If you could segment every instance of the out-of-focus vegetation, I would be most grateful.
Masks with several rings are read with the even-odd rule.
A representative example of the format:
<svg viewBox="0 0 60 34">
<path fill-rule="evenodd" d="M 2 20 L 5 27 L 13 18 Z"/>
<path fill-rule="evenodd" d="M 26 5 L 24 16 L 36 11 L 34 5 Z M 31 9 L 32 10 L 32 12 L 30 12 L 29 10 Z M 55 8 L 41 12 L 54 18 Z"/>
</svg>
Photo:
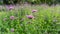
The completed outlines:
<svg viewBox="0 0 60 34">
<path fill-rule="evenodd" d="M 9 5 L 5 5 L 3 6 L 4 5 L 0 6 L 0 34 L 60 34 L 60 5 L 56 5 L 56 4 L 60 4 L 60 0 L 0 0 L 0 4 L 9 4 Z M 21 6 L 21 5 L 18 5 L 18 6 L 17 5 L 12 5 L 12 4 L 24 4 L 24 6 L 23 5 Z M 27 2 L 28 4 L 32 4 L 32 6 L 31 5 L 27 5 L 24 3 Z M 48 6 L 49 5 L 55 4 L 56 6 Z M 33 4 L 43 4 L 43 5 L 33 5 Z M 47 4 L 49 4 L 47 5 Z M 46 4 L 46 5 L 45 5 Z"/>
<path fill-rule="evenodd" d="M 14 4 L 19 3 L 23 3 L 27 2 L 33 4 L 41 4 L 45 3 L 49 5 L 60 3 L 60 0 L 3 0 L 3 3 L 6 4 Z"/>
<path fill-rule="evenodd" d="M 44 6 L 27 6 L 26 8 L 25 6 L 20 6 L 19 9 L 15 6 L 15 9 L 12 9 L 13 6 L 10 7 L 6 9 L 5 7 L 4 10 L 2 10 L 0 11 L 0 32 L 1 34 L 60 34 L 60 6 L 50 7 L 46 5 L 45 7 Z M 34 15 L 34 18 L 33 18 Z M 23 7 L 23 8 L 22 8 Z M 8 9 L 9 9 L 9 10 Z M 34 9 L 34 10 L 33 10 Z M 7 10 L 8 10 L 8 11 Z M 29 15 L 29 16 L 28 15 Z M 28 17 L 27 16 L 28 16 Z"/>
</svg>

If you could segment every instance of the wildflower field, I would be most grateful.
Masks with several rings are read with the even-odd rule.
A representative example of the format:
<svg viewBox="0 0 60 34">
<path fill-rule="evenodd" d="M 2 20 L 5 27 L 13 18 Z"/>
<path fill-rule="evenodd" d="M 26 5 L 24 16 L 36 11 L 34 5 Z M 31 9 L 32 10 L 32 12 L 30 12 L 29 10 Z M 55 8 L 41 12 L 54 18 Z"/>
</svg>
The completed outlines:
<svg viewBox="0 0 60 34">
<path fill-rule="evenodd" d="M 0 7 L 0 34 L 60 34 L 60 6 L 59 5 L 53 6 L 49 6 L 45 5 L 47 6 L 43 5 L 38 5 L 34 6 L 35 5 L 31 6 L 8 6 Z"/>
</svg>

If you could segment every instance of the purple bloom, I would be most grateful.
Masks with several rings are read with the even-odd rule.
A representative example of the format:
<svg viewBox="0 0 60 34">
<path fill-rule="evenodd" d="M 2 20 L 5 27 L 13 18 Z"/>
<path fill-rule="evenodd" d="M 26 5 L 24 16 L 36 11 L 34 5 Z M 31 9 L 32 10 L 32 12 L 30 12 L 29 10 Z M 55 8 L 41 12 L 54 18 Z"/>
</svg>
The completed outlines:
<svg viewBox="0 0 60 34">
<path fill-rule="evenodd" d="M 11 7 L 10 5 L 9 10 L 13 9 L 12 5 Z"/>
<path fill-rule="evenodd" d="M 32 15 L 27 15 L 27 18 L 31 19 L 35 17 Z"/>
<path fill-rule="evenodd" d="M 37 12 L 37 10 L 32 10 L 32 12 Z"/>
<path fill-rule="evenodd" d="M 11 32 L 14 32 L 14 28 L 11 28 Z"/>
<path fill-rule="evenodd" d="M 6 7 L 10 10 L 14 9 L 14 6 L 10 5 Z"/>
<path fill-rule="evenodd" d="M 14 16 L 10 16 L 10 19 L 13 20 L 16 18 Z"/>
</svg>

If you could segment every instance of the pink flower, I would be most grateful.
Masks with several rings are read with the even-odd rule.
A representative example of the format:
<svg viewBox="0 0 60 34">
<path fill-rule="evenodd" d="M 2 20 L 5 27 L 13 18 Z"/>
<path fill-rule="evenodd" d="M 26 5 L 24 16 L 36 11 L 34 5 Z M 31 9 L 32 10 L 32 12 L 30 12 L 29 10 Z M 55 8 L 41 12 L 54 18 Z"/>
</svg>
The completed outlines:
<svg viewBox="0 0 60 34">
<path fill-rule="evenodd" d="M 10 16 L 10 19 L 13 20 L 16 18 L 14 16 Z"/>
<path fill-rule="evenodd" d="M 37 12 L 37 10 L 32 10 L 32 12 Z"/>
<path fill-rule="evenodd" d="M 14 6 L 10 5 L 6 7 L 10 10 L 14 9 Z"/>
<path fill-rule="evenodd" d="M 27 18 L 31 19 L 35 17 L 32 15 L 27 15 Z"/>
<path fill-rule="evenodd" d="M 11 32 L 14 32 L 14 28 L 11 28 Z"/>
<path fill-rule="evenodd" d="M 12 5 L 11 7 L 10 5 L 9 10 L 13 9 Z"/>
</svg>

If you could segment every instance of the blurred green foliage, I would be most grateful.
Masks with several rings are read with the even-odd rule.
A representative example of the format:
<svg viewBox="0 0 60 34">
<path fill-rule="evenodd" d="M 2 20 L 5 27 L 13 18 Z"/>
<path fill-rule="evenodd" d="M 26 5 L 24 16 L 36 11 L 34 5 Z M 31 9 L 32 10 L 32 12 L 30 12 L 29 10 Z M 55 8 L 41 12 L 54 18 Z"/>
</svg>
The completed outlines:
<svg viewBox="0 0 60 34">
<path fill-rule="evenodd" d="M 14 10 L 14 9 L 10 11 L 5 11 L 3 12 L 4 11 L 0 12 L 0 30 L 1 34 L 13 34 L 11 33 L 16 34 L 56 34 L 60 33 L 60 24 L 57 23 L 60 23 L 60 13 L 59 9 L 60 11 L 60 6 L 55 7 L 55 8 L 47 6 L 48 7 L 40 6 L 32 6 L 30 7 L 25 7 L 21 8 L 21 7 L 18 9 Z M 31 14 L 36 17 L 33 19 L 29 19 L 25 16 L 28 15 L 29 15 Z M 10 16 L 13 16 L 17 19 L 12 20 L 11 21 Z M 36 11 L 38 12 L 32 13 L 30 12 L 34 9 L 38 10 Z M 14 32 L 11 32 L 11 28 L 14 28 Z M 6 20 L 3 19 L 6 18 Z M 4 9 L 6 10 L 6 8 Z M 23 19 L 23 20 L 22 21 L 22 19 Z"/>
<path fill-rule="evenodd" d="M 51 4 L 55 4 L 60 3 L 60 0 L 4 0 L 2 1 L 6 4 L 10 4 L 14 3 L 14 4 L 22 2 L 22 3 L 27 2 L 33 4 L 40 4 L 45 3 L 51 5 Z"/>
</svg>

